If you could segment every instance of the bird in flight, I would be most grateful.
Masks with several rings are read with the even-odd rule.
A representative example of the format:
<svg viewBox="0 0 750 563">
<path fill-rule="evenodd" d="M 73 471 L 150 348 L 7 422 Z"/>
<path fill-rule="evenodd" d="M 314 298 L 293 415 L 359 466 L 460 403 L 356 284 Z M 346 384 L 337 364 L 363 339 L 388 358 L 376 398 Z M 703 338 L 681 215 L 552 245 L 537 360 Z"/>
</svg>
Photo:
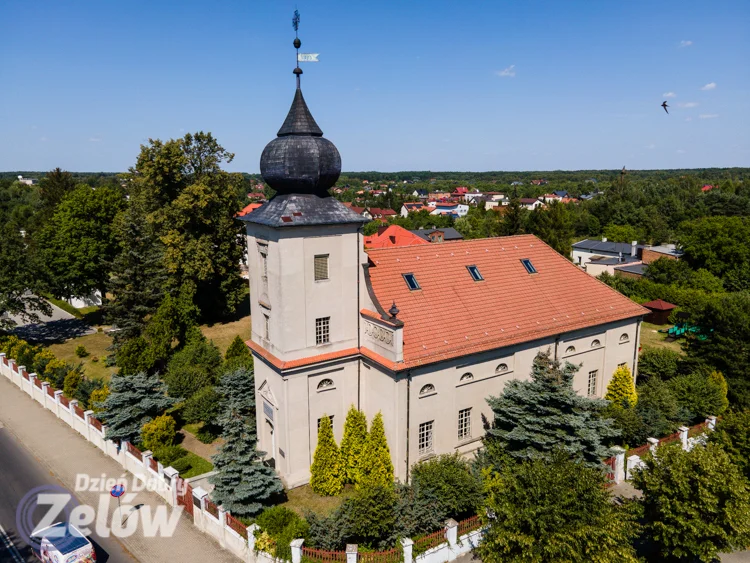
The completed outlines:
<svg viewBox="0 0 750 563">
<path fill-rule="evenodd" d="M 661 104 L 661 107 L 663 107 L 666 113 L 669 114 L 668 110 L 666 109 L 669 107 L 666 100 Z"/>
</svg>

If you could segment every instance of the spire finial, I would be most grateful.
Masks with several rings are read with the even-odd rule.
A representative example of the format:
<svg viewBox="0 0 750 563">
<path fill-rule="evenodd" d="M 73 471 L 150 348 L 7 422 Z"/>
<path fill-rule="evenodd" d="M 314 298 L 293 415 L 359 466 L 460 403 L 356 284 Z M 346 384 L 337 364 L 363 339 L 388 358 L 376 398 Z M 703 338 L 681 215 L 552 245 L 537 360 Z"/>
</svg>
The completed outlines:
<svg viewBox="0 0 750 563">
<path fill-rule="evenodd" d="M 299 65 L 299 49 L 301 45 L 301 42 L 298 36 L 298 31 L 300 20 L 300 16 L 299 11 L 295 9 L 292 23 L 295 31 L 295 39 L 293 43 L 296 51 L 296 66 L 293 72 L 296 76 L 297 88 L 300 89 L 300 76 L 303 72 Z"/>
</svg>

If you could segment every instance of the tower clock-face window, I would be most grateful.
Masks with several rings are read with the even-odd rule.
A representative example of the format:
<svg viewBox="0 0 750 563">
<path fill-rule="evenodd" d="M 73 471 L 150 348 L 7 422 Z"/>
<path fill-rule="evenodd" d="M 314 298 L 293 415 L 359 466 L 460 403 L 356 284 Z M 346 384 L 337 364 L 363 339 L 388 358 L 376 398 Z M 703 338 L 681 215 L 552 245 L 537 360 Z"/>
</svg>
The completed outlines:
<svg viewBox="0 0 750 563">
<path fill-rule="evenodd" d="M 315 281 L 321 281 L 329 279 L 329 255 L 316 255 L 314 258 L 314 277 Z"/>
</svg>

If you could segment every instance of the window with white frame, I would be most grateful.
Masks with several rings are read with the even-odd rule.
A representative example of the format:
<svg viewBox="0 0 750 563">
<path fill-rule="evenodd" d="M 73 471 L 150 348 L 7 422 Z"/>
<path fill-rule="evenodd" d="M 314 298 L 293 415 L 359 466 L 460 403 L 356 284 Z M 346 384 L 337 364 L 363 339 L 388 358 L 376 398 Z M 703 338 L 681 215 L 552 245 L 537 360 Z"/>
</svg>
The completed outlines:
<svg viewBox="0 0 750 563">
<path fill-rule="evenodd" d="M 433 452 L 433 427 L 434 421 L 420 423 L 418 433 L 418 451 L 420 456 Z"/>
<path fill-rule="evenodd" d="M 328 263 L 329 255 L 316 255 L 314 258 L 314 281 L 321 281 L 329 279 L 329 268 Z"/>
<path fill-rule="evenodd" d="M 320 381 L 317 386 L 317 390 L 322 390 L 334 387 L 334 383 L 332 379 L 327 378 Z"/>
<path fill-rule="evenodd" d="M 468 408 L 459 410 L 458 415 L 458 439 L 463 440 L 471 438 L 471 408 Z"/>
<path fill-rule="evenodd" d="M 329 342 L 330 332 L 330 317 L 325 317 L 316 319 L 316 345 L 326 344 Z"/>
<path fill-rule="evenodd" d="M 598 370 L 593 370 L 588 372 L 588 387 L 587 392 L 588 396 L 595 396 L 597 389 L 597 384 Z"/>
<path fill-rule="evenodd" d="M 460 377 L 460 381 L 469 381 L 474 379 L 473 374 L 469 372 L 466 373 L 465 373 Z"/>
<path fill-rule="evenodd" d="M 629 340 L 629 335 L 626 333 L 622 333 L 619 339 L 619 340 L 621 343 L 628 342 Z"/>
<path fill-rule="evenodd" d="M 592 341 L 591 346 L 593 348 L 599 347 L 601 345 L 600 340 L 596 339 Z"/>
<path fill-rule="evenodd" d="M 264 316 L 264 337 L 266 340 L 270 339 L 270 317 L 264 313 L 263 318 Z"/>
<path fill-rule="evenodd" d="M 508 371 L 508 365 L 504 363 L 502 363 L 497 366 L 496 367 L 495 372 L 496 374 L 503 373 L 507 371 Z"/>
<path fill-rule="evenodd" d="M 434 385 L 430 384 L 425 384 L 420 390 L 419 394 L 420 396 L 434 393 L 435 389 Z"/>
<path fill-rule="evenodd" d="M 574 346 L 568 346 L 566 350 L 566 354 L 571 354 L 575 353 L 576 350 Z"/>
</svg>

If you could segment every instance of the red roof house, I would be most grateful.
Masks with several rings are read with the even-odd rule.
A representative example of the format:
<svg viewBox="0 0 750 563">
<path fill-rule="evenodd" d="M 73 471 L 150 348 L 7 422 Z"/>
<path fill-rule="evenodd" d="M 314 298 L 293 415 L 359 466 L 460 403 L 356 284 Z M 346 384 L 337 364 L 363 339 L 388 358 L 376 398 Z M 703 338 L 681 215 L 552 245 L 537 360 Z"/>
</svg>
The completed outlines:
<svg viewBox="0 0 750 563">
<path fill-rule="evenodd" d="M 429 244 L 428 241 L 409 231 L 397 225 L 391 225 L 386 227 L 380 227 L 376 234 L 364 237 L 364 244 L 365 248 L 386 248 L 398 246 L 407 246 Z"/>
</svg>

